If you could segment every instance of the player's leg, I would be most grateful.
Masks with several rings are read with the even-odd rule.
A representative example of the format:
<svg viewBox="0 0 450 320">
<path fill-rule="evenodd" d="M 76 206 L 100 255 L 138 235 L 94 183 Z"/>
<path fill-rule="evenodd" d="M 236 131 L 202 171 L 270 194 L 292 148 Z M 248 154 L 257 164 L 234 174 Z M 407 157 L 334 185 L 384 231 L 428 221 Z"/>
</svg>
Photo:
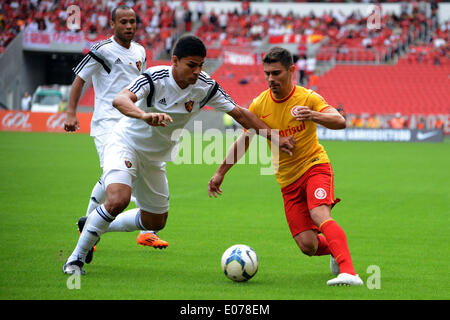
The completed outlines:
<svg viewBox="0 0 450 320">
<path fill-rule="evenodd" d="M 105 161 L 104 180 L 106 188 L 106 199 L 105 203 L 93 210 L 88 216 L 75 249 L 67 260 L 63 268 L 63 272 L 71 274 L 75 272 L 74 268 L 81 268 L 86 261 L 87 254 L 92 254 L 93 247 L 99 240 L 101 235 L 106 231 L 117 215 L 121 212 L 128 206 L 131 195 L 133 177 L 135 177 L 137 168 L 132 166 L 127 165 L 128 162 L 133 163 L 136 156 L 133 150 L 130 150 L 127 146 L 120 143 L 120 141 L 115 141 L 115 143 L 108 144 L 105 148 Z M 131 159 L 125 161 L 123 159 Z"/>
<path fill-rule="evenodd" d="M 164 226 L 167 218 L 169 205 L 169 192 L 164 162 L 147 161 L 140 163 L 140 173 L 133 183 L 133 191 L 132 195 L 136 195 L 136 204 L 138 208 L 129 210 L 121 213 L 109 227 L 107 232 L 126 232 L 138 230 L 141 231 L 137 238 L 137 243 L 141 245 L 162 249 L 168 247 L 168 242 L 159 238 L 156 232 L 162 229 L 157 226 Z"/>
<path fill-rule="evenodd" d="M 103 180 L 102 175 L 92 189 L 87 209 L 86 216 L 87 216 L 95 209 L 103 203 L 106 199 L 106 189 Z M 100 167 L 103 168 L 104 149 L 106 144 L 108 141 L 109 134 L 98 135 L 93 137 L 94 141 L 97 151 L 99 159 Z"/>
<path fill-rule="evenodd" d="M 151 224 L 151 218 L 147 218 L 144 212 L 157 215 L 159 214 L 165 216 L 164 221 L 164 226 L 167 218 L 167 213 L 169 210 L 169 191 L 166 170 L 166 166 L 165 162 L 155 161 L 146 161 L 143 164 L 145 174 L 139 176 L 136 182 L 136 190 L 135 195 L 137 199 L 136 203 L 142 210 L 141 219 L 147 219 L 148 224 L 144 224 L 145 230 L 142 230 L 136 239 L 137 244 L 162 249 L 168 247 L 169 243 L 159 238 L 158 234 L 156 233 L 162 229 L 156 228 L 148 228 Z"/>
<path fill-rule="evenodd" d="M 301 251 L 306 255 L 310 256 L 314 256 L 316 252 L 318 247 L 318 243 L 317 234 L 314 230 L 308 230 L 301 232 L 294 236 L 294 239 L 296 242 Z"/>
<path fill-rule="evenodd" d="M 86 213 L 86 216 L 88 216 L 90 212 L 91 212 L 99 206 L 105 201 L 106 197 L 106 193 L 100 178 L 94 186 L 94 187 L 91 192 L 91 194 Z"/>
<path fill-rule="evenodd" d="M 323 235 L 319 234 L 317 230 L 307 230 L 302 232 L 301 232 L 294 236 L 294 239 L 301 250 L 305 255 L 312 256 L 317 256 L 328 255 L 332 252 L 329 249 L 327 240 Z"/>
<path fill-rule="evenodd" d="M 86 213 L 86 217 L 95 209 L 103 203 L 105 202 L 106 198 L 106 188 L 103 179 L 103 174 L 95 185 L 91 192 L 91 194 Z M 97 151 L 99 158 L 100 166 L 103 170 L 104 154 L 104 150 L 106 145 L 109 141 L 110 137 L 110 133 L 94 136 L 94 141 Z M 131 201 L 135 202 L 134 196 L 131 196 Z"/>
<path fill-rule="evenodd" d="M 339 266 L 340 274 L 345 274 L 344 278 L 346 283 L 341 284 L 358 285 L 362 284 L 361 279 L 356 274 L 352 261 L 345 233 L 336 221 L 331 218 L 331 209 L 335 202 L 334 195 L 333 173 L 330 164 L 317 165 L 310 171 L 307 185 L 308 203 L 311 218 L 315 224 L 323 234 L 327 241 L 329 250 Z"/>
<path fill-rule="evenodd" d="M 286 217 L 292 236 L 303 253 L 309 256 L 330 254 L 328 247 L 328 244 L 324 236 L 319 234 L 319 230 L 312 220 L 311 218 L 306 200 L 305 184 L 307 180 L 305 175 L 289 186 L 282 189 Z"/>
<path fill-rule="evenodd" d="M 131 192 L 131 188 L 129 185 L 121 183 L 112 183 L 107 185 L 106 194 L 106 202 L 91 212 L 87 219 L 77 244 L 74 250 L 67 260 L 63 268 L 63 271 L 68 274 L 72 274 L 81 269 L 85 262 L 88 254 L 93 247 L 99 240 L 102 234 L 106 232 L 109 226 L 120 213 L 127 207 L 130 200 Z"/>
<path fill-rule="evenodd" d="M 337 278 L 328 281 L 327 285 L 363 285 L 363 282 L 356 273 L 352 261 L 345 233 L 338 223 L 332 219 L 330 213 L 332 207 L 325 205 L 324 205 L 311 209 L 311 217 L 319 227 L 319 228 L 325 236 L 328 242 L 330 250 L 335 258 L 335 260 L 339 267 L 340 272 Z"/>
</svg>

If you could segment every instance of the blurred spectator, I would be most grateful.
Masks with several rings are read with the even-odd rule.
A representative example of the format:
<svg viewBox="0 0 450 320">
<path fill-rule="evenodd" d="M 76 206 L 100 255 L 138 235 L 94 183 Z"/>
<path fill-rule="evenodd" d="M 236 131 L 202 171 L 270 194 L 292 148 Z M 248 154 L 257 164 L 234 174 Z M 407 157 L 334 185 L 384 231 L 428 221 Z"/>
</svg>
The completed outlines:
<svg viewBox="0 0 450 320">
<path fill-rule="evenodd" d="M 422 130 L 426 129 L 426 122 L 424 117 L 422 116 L 420 116 L 417 124 L 417 128 L 418 130 Z"/>
<path fill-rule="evenodd" d="M 443 129 L 444 125 L 444 121 L 440 118 L 438 118 L 435 122 L 434 126 L 436 130 L 437 129 L 441 129 L 439 130 Z"/>
<path fill-rule="evenodd" d="M 355 117 L 351 119 L 350 126 L 353 128 L 363 128 L 364 126 L 364 121 L 359 114 L 357 115 L 355 115 Z"/>
<path fill-rule="evenodd" d="M 391 128 L 396 129 L 401 129 L 405 128 L 406 122 L 404 118 L 402 117 L 400 113 L 396 113 L 396 115 L 391 119 L 389 123 Z"/>
<path fill-rule="evenodd" d="M 245 15 L 250 15 L 250 5 L 249 1 L 245 0 L 243 0 L 242 3 L 242 13 Z"/>
<path fill-rule="evenodd" d="M 316 73 L 314 73 L 310 75 L 308 83 L 309 88 L 315 91 L 319 90 L 318 89 L 318 85 L 319 77 Z"/>
<path fill-rule="evenodd" d="M 299 84 L 300 86 L 304 86 L 306 81 L 306 55 L 302 54 L 297 61 L 296 64 L 297 67 L 299 72 Z"/>
<path fill-rule="evenodd" d="M 309 56 L 306 60 L 306 73 L 307 77 L 309 77 L 315 73 L 316 67 L 316 57 L 314 56 Z"/>
<path fill-rule="evenodd" d="M 197 11 L 197 19 L 198 21 L 202 21 L 202 16 L 204 12 L 204 5 L 203 0 L 200 1 L 199 2 L 198 0 L 196 9 Z"/>
<path fill-rule="evenodd" d="M 165 43 L 165 49 L 166 53 L 170 58 L 171 56 L 171 52 L 173 41 L 172 37 L 170 36 L 166 38 Z"/>
<path fill-rule="evenodd" d="M 190 32 L 192 28 L 192 12 L 188 9 L 186 9 L 184 14 L 185 30 L 186 32 Z"/>
<path fill-rule="evenodd" d="M 31 99 L 32 99 L 29 93 L 27 92 L 25 92 L 23 97 L 21 101 L 21 109 L 22 111 L 26 111 L 30 110 L 31 106 Z"/>
<path fill-rule="evenodd" d="M 376 115 L 374 114 L 373 114 L 367 119 L 366 126 L 367 128 L 371 128 L 376 129 L 381 127 L 380 121 Z"/>
</svg>

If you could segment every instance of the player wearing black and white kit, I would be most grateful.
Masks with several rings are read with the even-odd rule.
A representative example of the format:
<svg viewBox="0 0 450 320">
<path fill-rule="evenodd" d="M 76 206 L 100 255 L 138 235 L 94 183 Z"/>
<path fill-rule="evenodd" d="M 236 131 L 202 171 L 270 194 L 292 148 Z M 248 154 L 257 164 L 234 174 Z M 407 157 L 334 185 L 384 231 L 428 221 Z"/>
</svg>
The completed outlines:
<svg viewBox="0 0 450 320">
<path fill-rule="evenodd" d="M 114 127 L 120 119 L 124 117 L 122 113 L 112 106 L 112 101 L 117 94 L 146 69 L 146 52 L 143 46 L 132 40 L 136 30 L 136 16 L 133 10 L 126 6 L 120 6 L 112 11 L 112 19 L 111 23 L 114 33 L 111 37 L 94 45 L 79 64 L 73 70 L 76 76 L 72 87 L 65 124 L 65 131 L 75 131 L 78 127 L 78 120 L 76 116 L 76 109 L 83 87 L 86 82 L 92 81 L 95 94 L 94 112 L 92 117 L 90 134 L 94 139 L 101 167 L 103 170 L 104 154 L 104 149 Z M 106 191 L 101 177 L 92 190 L 86 214 L 87 216 L 106 200 Z M 153 240 L 142 244 L 160 248 L 165 247 L 169 244 L 153 234 L 141 236 Z M 86 218 L 81 218 L 78 223 L 80 232 Z"/>
<path fill-rule="evenodd" d="M 94 139 L 99 157 L 100 161 L 100 166 L 103 167 L 103 150 L 109 136 L 117 122 L 124 117 L 122 113 L 112 106 L 112 101 L 118 93 L 145 70 L 146 60 L 145 49 L 138 43 L 132 41 L 129 48 L 125 48 L 114 40 L 114 35 L 112 37 L 93 46 L 89 52 L 73 71 L 76 75 L 86 82 L 92 79 L 95 95 L 94 111 L 91 123 L 91 129 L 90 134 Z"/>
<path fill-rule="evenodd" d="M 142 229 L 159 230 L 165 227 L 169 208 L 169 192 L 166 174 L 165 163 L 172 160 L 173 150 L 178 142 L 176 131 L 185 127 L 191 118 L 198 114 L 205 105 L 230 115 L 245 128 L 253 128 L 259 133 L 270 128 L 246 109 L 237 106 L 216 81 L 201 71 L 206 55 L 206 49 L 202 41 L 194 36 L 186 36 L 179 39 L 175 45 L 171 66 L 159 66 L 150 68 L 130 84 L 113 101 L 113 105 L 127 116 L 118 122 L 105 149 L 104 160 L 104 177 L 107 193 L 107 199 L 88 219 L 75 249 L 63 267 L 64 273 L 71 274 L 78 272 L 84 273 L 82 268 L 88 251 L 98 240 L 103 233 L 111 231 L 129 231 Z M 290 137 L 277 137 L 268 131 L 264 131 L 272 142 L 278 144 L 281 150 L 292 154 L 293 142 Z M 136 204 L 140 209 L 137 213 L 123 212 L 130 200 L 132 193 L 136 198 Z"/>
<path fill-rule="evenodd" d="M 133 187 L 133 193 L 137 200 L 137 205 L 143 210 L 154 213 L 163 213 L 169 210 L 169 195 L 164 162 L 173 160 L 173 149 L 178 142 L 177 135 L 177 130 L 184 128 L 191 118 L 196 116 L 206 104 L 218 111 L 229 112 L 237 106 L 220 86 L 204 72 L 200 74 L 197 82 L 182 90 L 175 81 L 172 74 L 172 66 L 159 66 L 150 68 L 126 88 L 140 100 L 137 106 L 146 112 L 152 112 L 165 113 L 171 117 L 173 121 L 170 125 L 154 127 L 139 119 L 126 117 L 119 122 L 111 136 L 111 141 L 105 149 L 105 164 L 104 169 L 106 186 L 111 182 L 111 174 L 115 176 L 119 175 L 125 177 L 122 182 Z"/>
</svg>

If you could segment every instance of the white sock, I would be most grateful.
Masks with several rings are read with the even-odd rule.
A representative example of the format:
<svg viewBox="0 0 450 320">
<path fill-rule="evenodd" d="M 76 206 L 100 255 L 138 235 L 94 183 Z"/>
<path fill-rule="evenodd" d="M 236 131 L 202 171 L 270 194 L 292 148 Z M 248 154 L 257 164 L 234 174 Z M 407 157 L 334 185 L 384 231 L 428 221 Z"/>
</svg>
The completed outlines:
<svg viewBox="0 0 450 320">
<path fill-rule="evenodd" d="M 141 217 L 141 213 L 139 208 L 135 208 L 123 212 L 118 215 L 115 219 L 109 226 L 106 232 L 129 232 L 139 230 L 141 234 L 150 233 L 156 233 L 156 231 L 146 230 L 142 223 Z"/>
<path fill-rule="evenodd" d="M 102 182 L 102 178 L 100 178 L 98 182 L 95 185 L 91 193 L 90 199 L 86 213 L 86 217 L 87 216 L 95 209 L 103 203 L 105 202 L 106 198 L 106 191 L 103 186 Z"/>
<path fill-rule="evenodd" d="M 123 212 L 119 214 L 116 218 L 109 226 L 106 232 L 129 232 L 137 230 L 145 230 L 145 228 L 142 224 L 141 217 L 141 213 L 139 208 L 135 208 Z"/>
<path fill-rule="evenodd" d="M 141 234 L 151 233 L 156 234 L 157 231 L 147 230 L 141 230 L 140 233 Z"/>
<path fill-rule="evenodd" d="M 89 214 L 82 232 L 80 236 L 77 244 L 73 252 L 69 258 L 68 258 L 67 262 L 78 260 L 84 262 L 87 254 L 99 239 L 102 234 L 107 230 L 109 225 L 114 221 L 114 217 L 109 214 L 104 207 L 104 205 L 102 205 Z"/>
</svg>

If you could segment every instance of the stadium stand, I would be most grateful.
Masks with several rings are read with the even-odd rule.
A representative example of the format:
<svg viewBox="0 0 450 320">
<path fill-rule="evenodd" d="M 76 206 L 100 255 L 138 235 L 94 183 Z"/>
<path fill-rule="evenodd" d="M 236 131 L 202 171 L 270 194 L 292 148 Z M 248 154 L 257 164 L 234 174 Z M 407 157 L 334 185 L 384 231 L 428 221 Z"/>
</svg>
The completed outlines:
<svg viewBox="0 0 450 320">
<path fill-rule="evenodd" d="M 181 31 L 190 31 L 203 39 L 208 48 L 208 58 L 217 60 L 218 68 L 213 75 L 238 104 L 247 108 L 255 96 L 267 88 L 258 57 L 271 45 L 288 45 L 297 54 L 306 53 L 311 58 L 311 47 L 316 46 L 312 58 L 316 60 L 318 72 L 313 76 L 319 76 L 317 83 L 311 84 L 313 72 L 308 72 L 310 82 L 306 86 L 314 86 L 333 105 L 344 103 L 346 112 L 350 114 L 390 114 L 401 113 L 406 116 L 414 114 L 450 114 L 449 109 L 442 101 L 448 101 L 448 79 L 450 59 L 449 33 L 450 21 L 437 21 L 438 1 L 375 1 L 375 3 L 401 3 L 400 13 L 384 12 L 380 19 L 380 28 L 369 28 L 367 16 L 356 10 L 349 14 L 336 10 L 317 15 L 312 12 L 296 11 L 284 15 L 270 10 L 265 14 L 250 10 L 249 1 L 241 1 L 236 10 L 215 9 L 198 14 L 194 8 L 199 2 L 192 1 L 108 0 L 69 1 L 33 0 L 7 0 L 0 3 L 0 54 L 16 35 L 23 30 L 41 30 L 60 31 L 66 28 L 66 8 L 72 4 L 79 5 L 83 13 L 80 32 L 86 33 L 86 41 L 92 43 L 110 36 L 109 13 L 114 6 L 121 4 L 131 5 L 138 14 L 138 24 L 136 39 L 148 49 L 148 66 L 162 62 L 153 59 L 167 59 L 170 55 L 162 56 L 158 52 L 170 52 L 166 46 L 166 39 L 176 38 Z M 80 101 L 80 107 L 92 107 L 94 97 L 90 88 Z M 345 2 L 366 3 L 369 1 L 327 1 L 295 0 L 292 2 Z"/>
<path fill-rule="evenodd" d="M 263 91 L 267 89 L 267 84 L 264 78 L 264 74 L 262 71 L 261 66 L 257 65 L 242 65 L 222 64 L 220 68 L 214 73 L 214 77 L 233 99 L 238 104 L 243 107 L 249 107 L 253 99 L 259 95 Z"/>
<path fill-rule="evenodd" d="M 450 100 L 449 81 L 448 76 L 450 68 L 446 66 L 423 65 L 419 63 L 408 64 L 404 63 L 399 65 L 389 66 L 354 66 L 338 65 L 320 78 L 318 86 L 318 90 L 331 104 L 336 105 L 340 102 L 345 101 L 345 110 L 349 113 L 359 114 L 363 113 L 392 114 L 399 112 L 404 115 L 417 114 L 450 114 L 450 106 L 445 102 Z"/>
<path fill-rule="evenodd" d="M 138 14 L 138 26 L 135 40 L 150 50 L 161 50 L 166 39 L 173 35 L 181 21 L 184 11 L 183 7 L 176 7 L 165 1 L 155 2 L 151 0 L 139 1 L 90 0 L 86 1 L 48 1 L 29 0 L 19 1 L 10 0 L 1 2 L 0 13 L 0 54 L 4 51 L 6 47 L 20 31 L 45 31 L 56 32 L 67 31 L 68 6 L 77 5 L 80 9 L 81 14 L 80 29 L 75 32 L 84 32 L 88 39 L 92 42 L 104 39 L 111 35 L 111 29 L 109 23 L 111 10 L 117 5 L 124 4 L 131 6 Z"/>
</svg>

